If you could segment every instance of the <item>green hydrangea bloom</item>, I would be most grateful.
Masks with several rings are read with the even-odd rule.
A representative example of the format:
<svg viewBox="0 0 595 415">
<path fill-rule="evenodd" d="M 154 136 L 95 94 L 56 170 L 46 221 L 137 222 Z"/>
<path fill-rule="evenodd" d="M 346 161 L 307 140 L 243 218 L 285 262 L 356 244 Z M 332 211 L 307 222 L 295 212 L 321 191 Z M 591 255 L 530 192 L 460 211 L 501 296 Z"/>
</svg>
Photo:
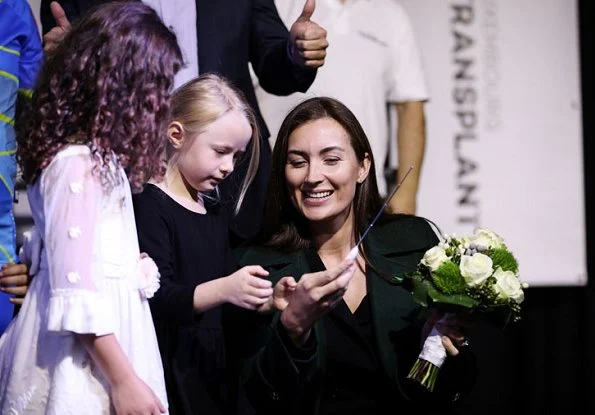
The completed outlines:
<svg viewBox="0 0 595 415">
<path fill-rule="evenodd" d="M 518 270 L 518 263 L 514 256 L 505 248 L 499 248 L 497 249 L 490 249 L 487 253 L 491 258 L 493 262 L 493 268 L 496 269 L 500 267 L 505 271 L 511 271 L 517 274 Z"/>
<path fill-rule="evenodd" d="M 466 284 L 464 279 L 460 272 L 459 266 L 451 261 L 445 261 L 438 269 L 432 273 L 432 281 L 438 290 L 445 294 L 456 294 L 465 292 Z"/>
</svg>

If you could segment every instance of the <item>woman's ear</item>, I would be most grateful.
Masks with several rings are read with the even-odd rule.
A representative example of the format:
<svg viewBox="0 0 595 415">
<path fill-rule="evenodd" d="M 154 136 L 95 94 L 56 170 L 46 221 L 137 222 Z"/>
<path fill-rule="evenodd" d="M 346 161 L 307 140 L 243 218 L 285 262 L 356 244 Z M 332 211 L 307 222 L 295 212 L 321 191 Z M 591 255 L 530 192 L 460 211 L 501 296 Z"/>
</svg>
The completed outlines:
<svg viewBox="0 0 595 415">
<path fill-rule="evenodd" d="M 182 145 L 185 136 L 185 132 L 183 127 L 181 123 L 177 121 L 172 121 L 168 126 L 167 134 L 168 140 L 171 144 L 174 149 L 180 149 Z"/>
<path fill-rule="evenodd" d="M 371 162 L 370 155 L 367 153 L 365 153 L 364 158 L 361 163 L 361 164 L 358 176 L 357 181 L 360 184 L 364 182 L 368 176 L 370 168 Z"/>
</svg>

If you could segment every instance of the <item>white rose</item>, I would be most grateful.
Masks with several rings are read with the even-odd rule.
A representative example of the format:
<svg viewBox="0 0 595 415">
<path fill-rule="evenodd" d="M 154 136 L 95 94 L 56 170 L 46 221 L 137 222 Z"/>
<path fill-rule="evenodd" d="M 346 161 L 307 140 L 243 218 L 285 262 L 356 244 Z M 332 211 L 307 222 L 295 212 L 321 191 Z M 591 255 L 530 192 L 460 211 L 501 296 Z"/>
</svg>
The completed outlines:
<svg viewBox="0 0 595 415">
<path fill-rule="evenodd" d="M 511 299 L 519 305 L 524 299 L 524 293 L 522 289 L 522 284 L 512 271 L 504 271 L 499 267 L 494 273 L 496 281 L 494 288 L 499 298 L 506 300 Z"/>
<path fill-rule="evenodd" d="M 460 271 L 468 286 L 472 287 L 480 285 L 487 280 L 488 277 L 492 274 L 493 270 L 492 266 L 493 264 L 492 259 L 488 256 L 480 253 L 476 253 L 471 256 L 466 255 L 461 257 L 460 264 Z"/>
<path fill-rule="evenodd" d="M 471 235 L 466 235 L 462 237 L 460 241 L 461 242 L 460 245 L 461 246 L 466 249 L 470 247 L 470 246 L 473 241 L 473 236 Z"/>
<path fill-rule="evenodd" d="M 495 249 L 503 247 L 504 243 L 502 238 L 493 232 L 481 228 L 477 228 L 473 235 L 469 240 L 469 242 L 487 248 L 495 248 Z"/>
<path fill-rule="evenodd" d="M 426 251 L 422 259 L 421 263 L 429 268 L 432 272 L 437 270 L 443 263 L 449 259 L 446 253 L 444 248 L 440 246 L 436 246 Z"/>
</svg>

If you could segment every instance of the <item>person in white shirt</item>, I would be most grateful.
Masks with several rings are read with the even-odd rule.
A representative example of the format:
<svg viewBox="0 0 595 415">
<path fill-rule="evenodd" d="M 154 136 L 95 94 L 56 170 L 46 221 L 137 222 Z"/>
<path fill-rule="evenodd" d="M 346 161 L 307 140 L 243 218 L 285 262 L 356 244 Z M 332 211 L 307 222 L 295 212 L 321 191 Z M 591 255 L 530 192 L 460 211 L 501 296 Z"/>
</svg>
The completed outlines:
<svg viewBox="0 0 595 415">
<path fill-rule="evenodd" d="M 400 4 L 393 0 L 318 0 L 313 18 L 327 30 L 327 38 L 332 48 L 312 85 L 306 93 L 295 93 L 287 97 L 273 96 L 256 85 L 258 103 L 271 132 L 270 143 L 274 144 L 281 122 L 289 110 L 304 99 L 315 96 L 329 96 L 339 100 L 352 110 L 361 123 L 371 142 L 375 158 L 381 166 L 387 161 L 387 165 L 398 166 L 398 174 L 387 175 L 390 181 L 399 181 L 412 165 L 413 169 L 397 194 L 390 202 L 389 209 L 393 212 L 416 213 L 416 200 L 425 148 L 425 124 L 424 107 L 428 94 L 422 64 L 408 15 Z M 291 25 L 303 8 L 303 0 L 276 0 L 275 4 L 281 18 L 286 25 Z M 377 178 L 381 194 L 387 195 L 389 185 L 382 168 L 377 170 Z"/>
</svg>

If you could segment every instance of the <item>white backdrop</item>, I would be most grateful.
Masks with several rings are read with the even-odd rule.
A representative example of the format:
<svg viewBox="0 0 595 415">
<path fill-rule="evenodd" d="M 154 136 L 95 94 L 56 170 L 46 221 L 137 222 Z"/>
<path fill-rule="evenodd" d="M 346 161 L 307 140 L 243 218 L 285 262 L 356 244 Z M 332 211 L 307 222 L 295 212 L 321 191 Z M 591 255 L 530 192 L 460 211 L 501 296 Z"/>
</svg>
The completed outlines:
<svg viewBox="0 0 595 415">
<path fill-rule="evenodd" d="M 502 235 L 519 260 L 521 278 L 535 286 L 586 285 L 586 248 L 577 10 L 575 0 L 401 0 L 410 15 L 424 59 L 431 99 L 427 106 L 428 142 L 418 205 L 420 215 L 433 219 L 445 233 L 468 233 L 478 226 L 486 227 Z"/>
<path fill-rule="evenodd" d="M 29 0 L 29 3 L 31 7 L 39 26 L 40 26 L 39 17 L 40 6 L 41 0 Z"/>
</svg>

